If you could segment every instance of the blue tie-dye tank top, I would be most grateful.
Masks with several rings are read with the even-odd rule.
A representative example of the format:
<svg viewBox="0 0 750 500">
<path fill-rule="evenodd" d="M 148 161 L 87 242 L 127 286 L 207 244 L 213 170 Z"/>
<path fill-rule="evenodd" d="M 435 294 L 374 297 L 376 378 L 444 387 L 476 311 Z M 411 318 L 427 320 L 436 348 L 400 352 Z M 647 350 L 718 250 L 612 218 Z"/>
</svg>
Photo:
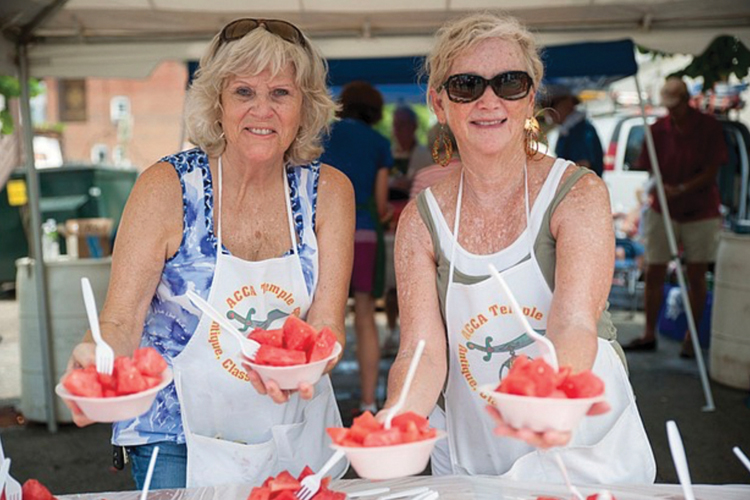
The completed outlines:
<svg viewBox="0 0 750 500">
<path fill-rule="evenodd" d="M 168 162 L 175 168 L 181 184 L 183 196 L 183 238 L 178 252 L 166 261 L 160 280 L 146 316 L 140 346 L 150 346 L 156 348 L 171 366 L 173 358 L 180 354 L 192 337 L 200 318 L 183 309 L 175 299 L 185 294 L 189 284 L 204 298 L 208 297 L 214 274 L 217 254 L 217 239 L 214 233 L 213 199 L 213 187 L 208 157 L 204 151 L 196 148 L 163 158 L 160 162 Z M 318 272 L 317 240 L 314 230 L 320 163 L 314 162 L 308 165 L 286 167 L 294 224 L 298 239 L 297 247 L 308 291 L 312 295 L 317 284 Z M 179 402 L 173 382 L 160 392 L 150 410 L 139 418 L 115 423 L 113 427 L 113 444 L 131 446 L 165 441 L 181 444 L 185 442 Z"/>
</svg>

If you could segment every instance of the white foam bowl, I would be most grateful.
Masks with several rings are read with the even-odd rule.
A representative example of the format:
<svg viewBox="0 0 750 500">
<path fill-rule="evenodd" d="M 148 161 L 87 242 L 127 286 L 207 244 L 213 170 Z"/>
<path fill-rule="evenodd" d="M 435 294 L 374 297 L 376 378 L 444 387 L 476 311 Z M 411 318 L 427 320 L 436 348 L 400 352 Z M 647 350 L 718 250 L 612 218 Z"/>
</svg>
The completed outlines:
<svg viewBox="0 0 750 500">
<path fill-rule="evenodd" d="M 387 446 L 359 447 L 350 447 L 333 444 L 331 448 L 344 451 L 352 466 L 360 477 L 371 480 L 382 480 L 398 478 L 418 474 L 425 469 L 436 441 L 446 436 L 446 432 L 438 430 L 436 436 L 429 439 L 402 444 Z"/>
<path fill-rule="evenodd" d="M 162 380 L 158 385 L 137 393 L 114 397 L 87 397 L 72 395 L 60 382 L 55 388 L 56 394 L 63 399 L 75 403 L 87 418 L 96 422 L 110 423 L 135 418 L 147 412 L 150 408 L 158 392 L 169 384 L 173 380 L 172 370 L 168 367 L 162 372 Z"/>
<path fill-rule="evenodd" d="M 495 392 L 496 385 L 484 385 L 478 388 L 480 392 L 491 397 L 489 403 L 499 411 L 506 423 L 517 429 L 528 428 L 536 432 L 542 432 L 550 430 L 563 431 L 572 431 L 587 413 L 593 404 L 604 401 L 604 395 L 590 398 L 548 398 L 525 396 Z"/>
<path fill-rule="evenodd" d="M 339 342 L 335 342 L 332 353 L 329 356 L 323 359 L 310 363 L 282 367 L 256 364 L 248 360 L 246 362 L 253 370 L 257 372 L 265 384 L 272 380 L 278 384 L 279 388 L 284 390 L 297 389 L 300 383 L 304 383 L 315 384 L 321 377 L 328 363 L 339 355 L 342 351 L 342 347 Z"/>
</svg>

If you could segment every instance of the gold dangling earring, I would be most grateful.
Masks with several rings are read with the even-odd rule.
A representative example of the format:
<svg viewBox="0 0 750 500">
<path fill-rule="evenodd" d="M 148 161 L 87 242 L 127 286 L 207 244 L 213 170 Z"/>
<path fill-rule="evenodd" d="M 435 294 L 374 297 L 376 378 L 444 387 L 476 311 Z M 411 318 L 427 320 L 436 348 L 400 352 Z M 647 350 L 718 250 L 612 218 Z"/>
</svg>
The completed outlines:
<svg viewBox="0 0 750 500">
<path fill-rule="evenodd" d="M 539 123 L 535 116 L 525 119 L 524 130 L 524 145 L 525 153 L 528 158 L 533 158 L 539 151 L 539 142 L 540 128 Z"/>
<path fill-rule="evenodd" d="M 453 154 L 453 146 L 449 136 L 445 125 L 441 124 L 439 132 L 433 143 L 432 150 L 432 157 L 436 164 L 440 164 L 442 167 L 446 167 L 451 161 Z M 446 155 L 441 158 L 440 151 L 441 143 Z"/>
</svg>

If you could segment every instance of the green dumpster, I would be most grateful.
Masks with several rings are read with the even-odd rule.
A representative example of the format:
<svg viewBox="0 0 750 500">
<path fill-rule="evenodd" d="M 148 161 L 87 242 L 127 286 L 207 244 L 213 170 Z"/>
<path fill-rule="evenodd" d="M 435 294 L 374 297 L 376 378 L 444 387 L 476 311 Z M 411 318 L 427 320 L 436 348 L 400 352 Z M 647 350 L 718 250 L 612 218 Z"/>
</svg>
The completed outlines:
<svg viewBox="0 0 750 500">
<path fill-rule="evenodd" d="M 62 224 L 69 219 L 105 217 L 113 219 L 116 228 L 126 201 L 137 177 L 137 170 L 130 168 L 126 169 L 103 166 L 77 165 L 65 165 L 59 168 L 39 169 L 41 221 L 51 218 Z M 9 203 L 7 187 L 3 186 L 0 196 L 0 283 L 15 281 L 15 261 L 19 258 L 29 255 L 29 243 L 25 232 L 22 211 L 25 207 L 13 206 Z M 10 180 L 25 179 L 23 169 L 17 169 L 12 173 Z M 61 251 L 65 251 L 65 241 L 60 239 Z"/>
</svg>

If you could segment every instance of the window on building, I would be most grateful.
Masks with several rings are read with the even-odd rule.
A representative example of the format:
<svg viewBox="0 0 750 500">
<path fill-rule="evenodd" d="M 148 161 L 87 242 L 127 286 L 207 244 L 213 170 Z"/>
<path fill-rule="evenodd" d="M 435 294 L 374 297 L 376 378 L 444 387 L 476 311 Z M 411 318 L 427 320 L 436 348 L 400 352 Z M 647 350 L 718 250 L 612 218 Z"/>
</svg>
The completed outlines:
<svg viewBox="0 0 750 500">
<path fill-rule="evenodd" d="M 103 144 L 95 144 L 91 150 L 91 159 L 92 163 L 97 164 L 102 164 L 107 162 L 108 156 L 109 151 L 107 145 Z"/>
<path fill-rule="evenodd" d="M 45 81 L 39 81 L 40 93 L 30 99 L 30 106 L 32 123 L 35 125 L 41 125 L 47 123 L 47 89 Z"/>
<path fill-rule="evenodd" d="M 126 96 L 116 96 L 111 99 L 110 106 L 110 113 L 112 122 L 118 122 L 122 120 L 130 118 L 130 99 Z"/>
<path fill-rule="evenodd" d="M 127 157 L 127 152 L 125 146 L 118 145 L 113 149 L 112 154 L 112 158 L 114 165 L 121 166 L 129 166 L 130 163 Z"/>
</svg>

